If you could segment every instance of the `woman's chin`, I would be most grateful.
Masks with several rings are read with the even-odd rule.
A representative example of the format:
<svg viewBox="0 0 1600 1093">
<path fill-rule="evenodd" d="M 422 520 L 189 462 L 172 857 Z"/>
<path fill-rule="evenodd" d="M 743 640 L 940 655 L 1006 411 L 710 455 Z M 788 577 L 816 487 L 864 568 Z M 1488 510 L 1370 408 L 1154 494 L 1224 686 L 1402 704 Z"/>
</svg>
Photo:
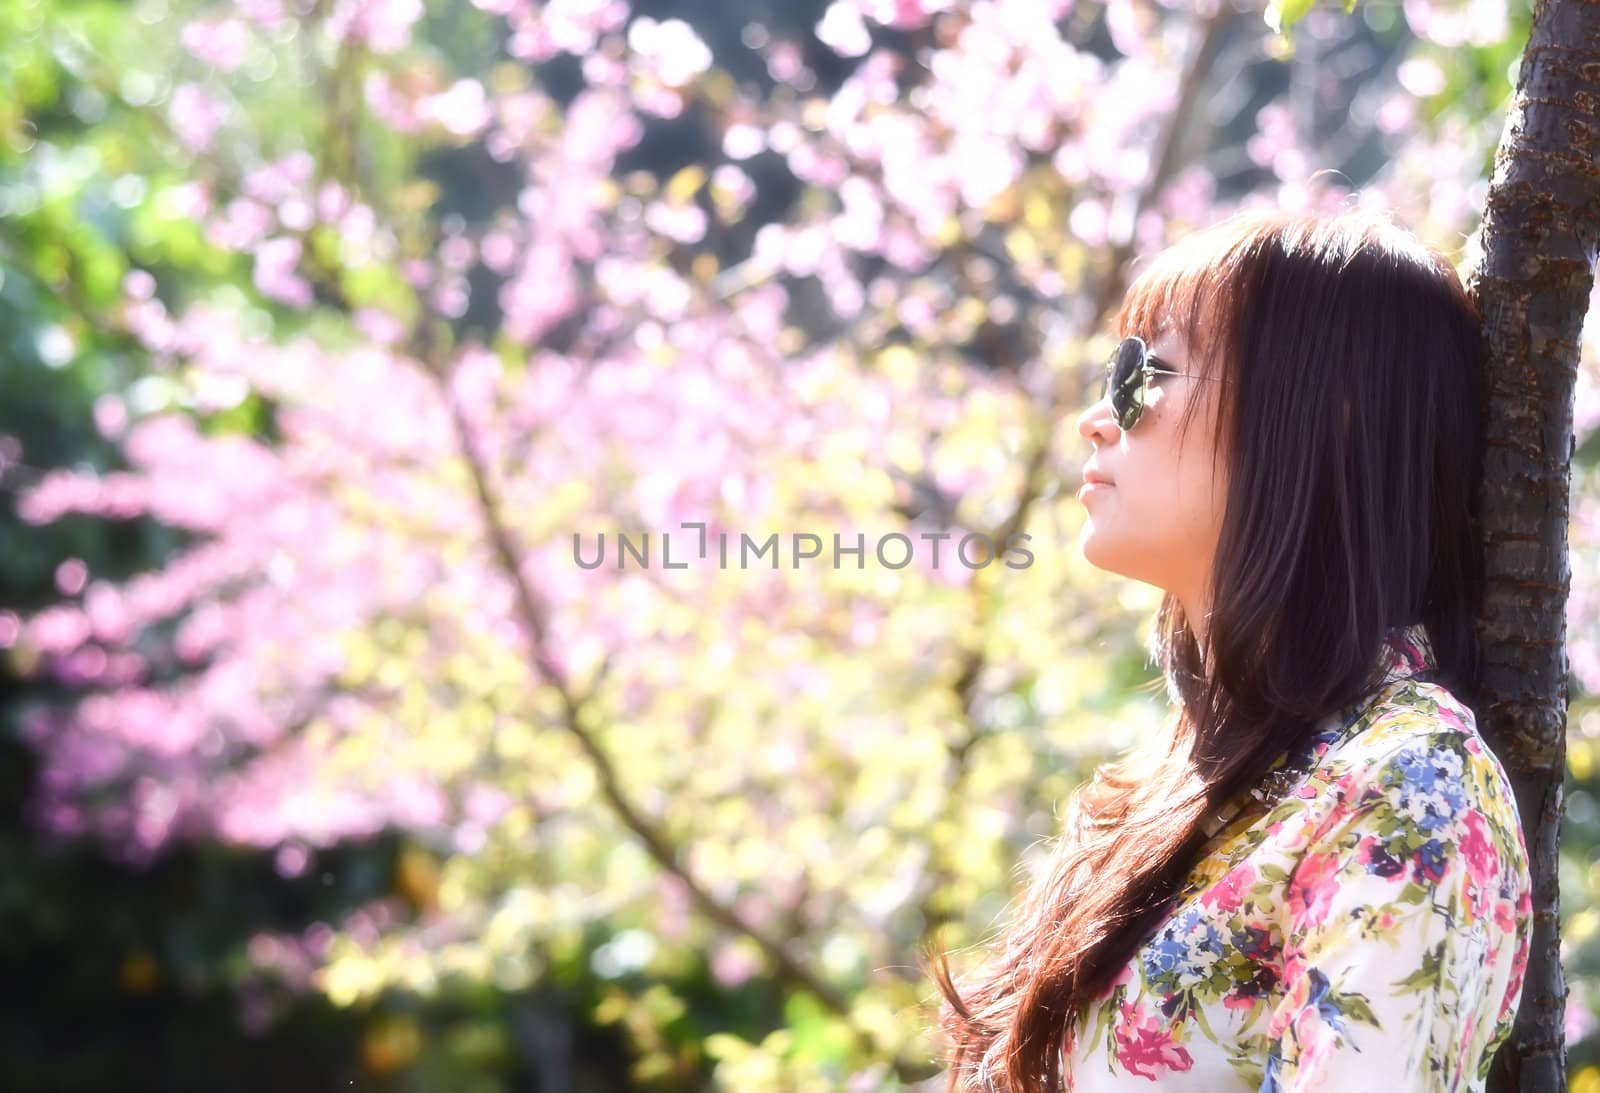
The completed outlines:
<svg viewBox="0 0 1600 1093">
<path fill-rule="evenodd" d="M 1090 565 L 1103 570 L 1116 571 L 1115 560 L 1116 552 L 1107 541 L 1107 536 L 1103 530 L 1096 531 L 1092 518 L 1084 524 L 1079 539 L 1079 547 L 1084 558 Z"/>
</svg>

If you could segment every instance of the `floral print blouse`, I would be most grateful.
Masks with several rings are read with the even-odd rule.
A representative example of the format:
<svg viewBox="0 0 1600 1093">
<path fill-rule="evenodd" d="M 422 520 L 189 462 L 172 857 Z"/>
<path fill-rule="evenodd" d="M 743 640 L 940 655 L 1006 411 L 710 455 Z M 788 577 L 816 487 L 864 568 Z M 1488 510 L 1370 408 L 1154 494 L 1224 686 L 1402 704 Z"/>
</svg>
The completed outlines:
<svg viewBox="0 0 1600 1093">
<path fill-rule="evenodd" d="M 1384 1091 L 1388 1093 L 1483 1090 L 1493 1052 L 1507 1039 L 1520 1000 L 1529 948 L 1532 888 L 1520 817 L 1501 764 L 1478 736 L 1471 711 L 1428 675 L 1435 666 L 1425 630 L 1419 625 L 1390 631 L 1383 649 L 1384 682 L 1368 699 L 1325 719 L 1308 748 L 1275 764 L 1280 801 L 1257 789 L 1236 799 L 1167 916 L 1088 1013 L 1067 1045 L 1066 1088 L 1077 1093 L 1134 1090 Z"/>
</svg>

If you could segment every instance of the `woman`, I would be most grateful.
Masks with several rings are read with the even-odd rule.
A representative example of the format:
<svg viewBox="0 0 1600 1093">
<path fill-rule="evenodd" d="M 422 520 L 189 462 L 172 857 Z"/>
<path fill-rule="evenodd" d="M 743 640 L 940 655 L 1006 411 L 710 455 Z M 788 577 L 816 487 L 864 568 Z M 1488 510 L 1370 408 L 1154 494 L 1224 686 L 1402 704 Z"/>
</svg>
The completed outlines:
<svg viewBox="0 0 1600 1093">
<path fill-rule="evenodd" d="M 1163 252 L 1128 290 L 1102 395 L 1076 423 L 1093 450 L 1085 466 L 1083 553 L 1094 566 L 1164 588 L 1153 644 L 1176 712 L 1170 735 L 1100 770 L 1072 801 L 1060 841 L 984 966 L 957 986 L 939 957 L 949 1090 L 1283 1090 L 1479 1091 L 1516 1012 L 1528 950 L 1530 883 L 1520 818 L 1502 768 L 1475 731 L 1473 609 L 1481 582 L 1474 521 L 1479 436 L 1479 319 L 1449 262 L 1379 215 L 1242 213 Z"/>
</svg>

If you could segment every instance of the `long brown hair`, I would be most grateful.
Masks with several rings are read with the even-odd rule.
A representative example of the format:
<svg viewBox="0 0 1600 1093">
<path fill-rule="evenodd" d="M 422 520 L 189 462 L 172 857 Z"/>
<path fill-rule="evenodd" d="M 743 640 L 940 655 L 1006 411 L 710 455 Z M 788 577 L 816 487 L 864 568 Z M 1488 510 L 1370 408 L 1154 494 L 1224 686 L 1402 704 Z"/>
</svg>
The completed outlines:
<svg viewBox="0 0 1600 1093">
<path fill-rule="evenodd" d="M 1383 638 L 1395 627 L 1424 623 L 1436 654 L 1439 681 L 1470 707 L 1475 699 L 1476 648 L 1472 618 L 1482 579 L 1475 531 L 1480 444 L 1480 318 L 1449 261 L 1379 213 L 1246 212 L 1201 230 L 1158 256 L 1130 287 L 1115 323 L 1119 337 L 1137 333 L 1151 342 L 1165 323 L 1174 323 L 1194 363 L 1226 381 L 1211 443 L 1229 470 L 1228 491 L 1210 584 L 1211 612 L 1204 658 L 1179 602 L 1168 593 L 1158 610 L 1153 648 L 1176 712 L 1170 734 L 1099 769 L 1072 801 L 1050 860 L 990 948 L 990 961 L 955 986 L 944 950 L 931 945 L 923 960 L 944 995 L 938 1021 L 947 1043 L 949 1092 L 1051 1093 L 1060 1087 L 1065 1054 L 1087 1004 L 1108 995 L 1114 980 L 1168 910 L 1205 841 L 1201 823 L 1209 811 L 1258 782 L 1281 751 L 1305 742 L 1320 718 L 1360 700 L 1375 686 Z M 1180 427 L 1187 430 L 1205 384 L 1192 384 Z"/>
</svg>

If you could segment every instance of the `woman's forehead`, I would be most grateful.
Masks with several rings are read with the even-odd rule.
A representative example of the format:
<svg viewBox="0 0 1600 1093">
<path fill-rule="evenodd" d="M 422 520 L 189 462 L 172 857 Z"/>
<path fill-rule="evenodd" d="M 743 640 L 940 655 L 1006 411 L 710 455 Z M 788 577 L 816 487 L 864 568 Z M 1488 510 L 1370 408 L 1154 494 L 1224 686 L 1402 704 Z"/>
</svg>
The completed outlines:
<svg viewBox="0 0 1600 1093">
<path fill-rule="evenodd" d="M 1164 323 L 1157 326 L 1149 343 L 1152 352 L 1170 360 L 1182 360 L 1187 358 L 1187 346 L 1177 330 L 1171 323 Z"/>
<path fill-rule="evenodd" d="M 1215 348 L 1210 341 L 1213 333 L 1210 322 L 1202 318 L 1197 329 L 1188 330 L 1169 315 L 1158 316 L 1147 343 L 1154 354 L 1185 366 L 1185 370 L 1201 375 L 1211 375 L 1215 370 L 1207 356 L 1208 347 Z"/>
</svg>

